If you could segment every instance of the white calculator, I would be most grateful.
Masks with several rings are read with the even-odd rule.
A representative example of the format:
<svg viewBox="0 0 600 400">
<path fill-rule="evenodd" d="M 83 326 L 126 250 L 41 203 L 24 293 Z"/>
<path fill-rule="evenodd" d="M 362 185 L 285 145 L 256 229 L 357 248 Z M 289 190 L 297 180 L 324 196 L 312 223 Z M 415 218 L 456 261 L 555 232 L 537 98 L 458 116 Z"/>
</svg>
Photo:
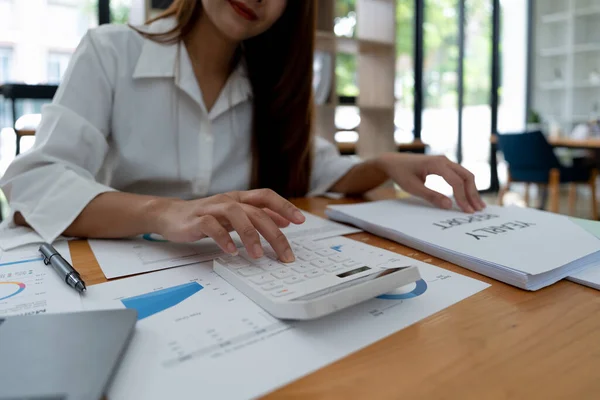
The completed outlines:
<svg viewBox="0 0 600 400">
<path fill-rule="evenodd" d="M 295 263 L 281 263 L 269 245 L 264 246 L 265 256 L 260 259 L 252 259 L 245 250 L 241 248 L 239 256 L 226 256 L 214 260 L 214 271 L 237 289 L 275 317 L 283 319 L 314 319 L 373 298 L 400 287 L 417 281 L 421 278 L 417 267 L 412 265 L 411 259 L 390 252 L 362 251 L 365 246 L 377 250 L 377 248 L 339 236 L 335 241 L 327 240 L 322 241 L 296 240 L 290 243 L 296 257 Z"/>
</svg>

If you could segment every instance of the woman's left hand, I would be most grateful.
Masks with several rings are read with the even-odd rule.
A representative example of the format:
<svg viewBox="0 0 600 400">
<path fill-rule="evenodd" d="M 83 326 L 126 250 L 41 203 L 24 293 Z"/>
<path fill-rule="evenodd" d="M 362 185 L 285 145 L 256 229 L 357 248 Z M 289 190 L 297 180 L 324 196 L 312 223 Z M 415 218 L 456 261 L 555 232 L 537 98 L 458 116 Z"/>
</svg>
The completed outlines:
<svg viewBox="0 0 600 400">
<path fill-rule="evenodd" d="M 477 190 L 473 174 L 462 166 L 452 162 L 444 156 L 432 156 L 403 153 L 389 153 L 379 156 L 379 164 L 386 174 L 405 191 L 413 195 L 423 198 L 438 207 L 448 209 L 452 207 L 452 203 L 450 199 L 443 195 L 426 187 L 425 182 L 428 175 L 439 175 L 453 188 L 454 197 L 458 206 L 465 212 L 470 213 L 484 209 L 486 205 L 481 198 Z"/>
</svg>

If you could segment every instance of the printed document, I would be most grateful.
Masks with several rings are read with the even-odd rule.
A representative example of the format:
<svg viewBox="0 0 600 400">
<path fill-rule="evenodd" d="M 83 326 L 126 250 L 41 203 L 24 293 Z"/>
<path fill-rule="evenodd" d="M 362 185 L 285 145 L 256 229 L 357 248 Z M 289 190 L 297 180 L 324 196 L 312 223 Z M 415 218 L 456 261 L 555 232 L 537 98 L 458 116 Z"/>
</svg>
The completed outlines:
<svg viewBox="0 0 600 400">
<path fill-rule="evenodd" d="M 289 322 L 276 319 L 243 295 L 212 271 L 212 263 L 202 263 L 166 270 L 89 287 L 83 303 L 85 309 L 135 308 L 139 313 L 136 333 L 108 394 L 111 400 L 139 399 L 197 399 L 200 393 L 203 399 L 241 399 L 258 397 L 314 371 L 485 289 L 489 284 L 427 264 L 407 258 L 410 263 L 418 266 L 422 280 L 353 307 L 317 320 Z M 403 256 L 357 242 L 363 245 L 365 251 L 373 252 L 373 257 Z M 327 246 L 336 247 L 346 245 L 347 238 L 324 239 Z"/>
</svg>

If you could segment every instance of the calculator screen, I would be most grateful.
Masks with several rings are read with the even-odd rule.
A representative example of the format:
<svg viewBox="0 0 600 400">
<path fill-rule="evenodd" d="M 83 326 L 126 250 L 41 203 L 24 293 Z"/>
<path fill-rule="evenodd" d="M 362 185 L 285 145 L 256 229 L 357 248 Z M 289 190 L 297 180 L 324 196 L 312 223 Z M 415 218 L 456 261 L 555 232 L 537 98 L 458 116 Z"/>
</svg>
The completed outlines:
<svg viewBox="0 0 600 400">
<path fill-rule="evenodd" d="M 392 273 L 404 270 L 409 267 L 398 267 L 396 268 L 392 268 L 381 270 L 376 270 L 372 273 L 368 275 L 346 281 L 341 283 L 313 293 L 308 294 L 304 296 L 292 299 L 291 301 L 295 301 L 310 300 L 345 289 L 349 287 L 357 285 L 373 279 L 381 278 Z M 350 276 L 372 269 L 366 266 L 365 266 L 337 275 L 341 278 Z"/>
<path fill-rule="evenodd" d="M 337 275 L 339 278 L 343 278 L 369 270 L 370 268 L 366 266 L 365 266 L 349 271 L 347 271 L 341 274 Z"/>
</svg>

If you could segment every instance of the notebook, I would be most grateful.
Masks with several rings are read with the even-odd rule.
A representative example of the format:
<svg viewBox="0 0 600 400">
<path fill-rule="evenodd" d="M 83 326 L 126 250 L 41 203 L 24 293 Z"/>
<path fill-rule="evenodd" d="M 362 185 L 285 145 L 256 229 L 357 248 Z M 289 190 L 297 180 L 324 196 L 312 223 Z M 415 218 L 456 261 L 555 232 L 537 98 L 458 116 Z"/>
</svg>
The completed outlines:
<svg viewBox="0 0 600 400">
<path fill-rule="evenodd" d="M 570 221 L 568 217 L 532 209 L 512 207 L 488 206 L 484 211 L 473 214 L 466 214 L 455 208 L 451 210 L 442 210 L 415 199 L 402 200 L 390 200 L 351 205 L 330 205 L 326 212 L 331 219 L 355 225 L 367 231 L 419 250 L 489 277 L 526 290 L 537 290 L 600 263 L 600 240 Z"/>
</svg>

